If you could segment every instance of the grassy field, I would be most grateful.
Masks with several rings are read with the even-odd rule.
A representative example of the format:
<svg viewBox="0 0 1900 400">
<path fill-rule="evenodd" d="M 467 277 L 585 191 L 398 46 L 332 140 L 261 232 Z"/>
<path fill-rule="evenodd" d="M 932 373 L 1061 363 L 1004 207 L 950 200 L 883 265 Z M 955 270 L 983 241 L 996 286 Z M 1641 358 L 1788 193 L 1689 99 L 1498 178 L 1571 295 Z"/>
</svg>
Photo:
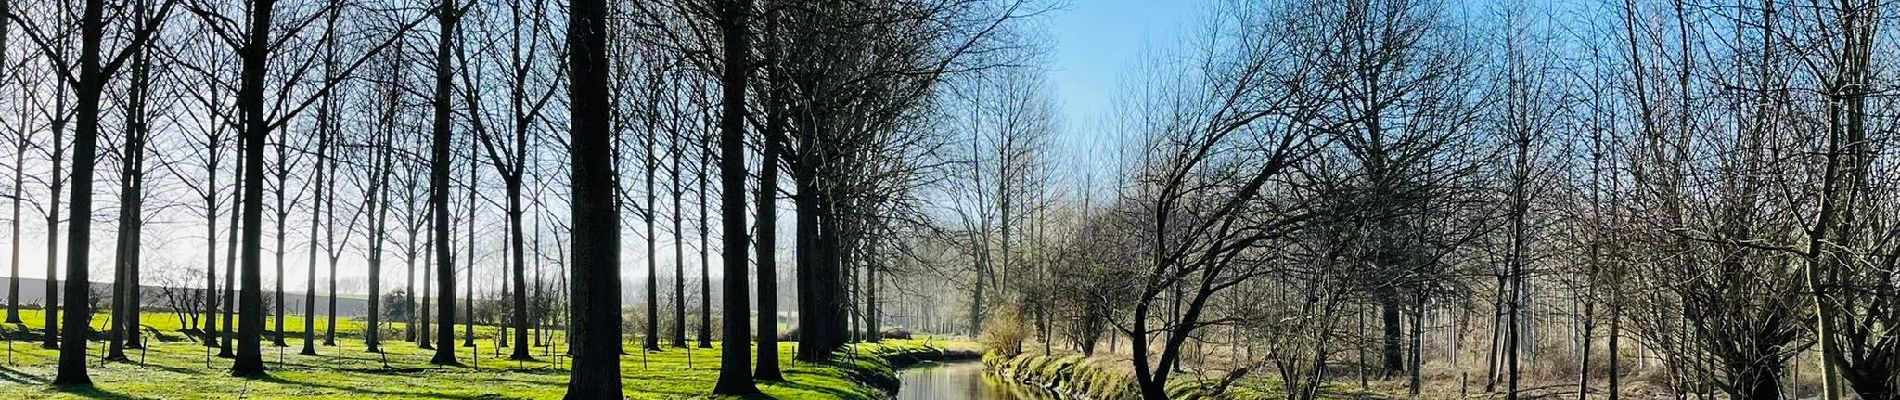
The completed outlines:
<svg viewBox="0 0 1900 400">
<path fill-rule="evenodd" d="M 264 350 L 270 378 L 242 379 L 228 376 L 229 360 L 209 355 L 205 347 L 180 333 L 175 315 L 146 312 L 142 325 L 159 335 L 149 338 L 149 350 L 128 350 L 132 362 L 108 362 L 101 366 L 102 342 L 90 342 L 92 388 L 74 389 L 51 387 L 57 351 L 42 349 L 36 339 L 43 317 L 38 311 L 21 310 L 26 323 L 0 326 L 9 341 L 5 363 L 0 365 L 0 399 L 426 399 L 557 399 L 563 394 L 569 359 L 556 357 L 559 348 L 535 348 L 536 361 L 507 361 L 507 349 L 495 354 L 492 327 L 477 327 L 479 350 L 461 346 L 456 352 L 466 367 L 436 367 L 426 362 L 434 354 L 396 336 L 385 339 L 382 354 L 364 353 L 361 322 L 339 320 L 338 347 L 319 346 L 317 356 L 300 356 L 302 319 L 286 320 L 288 348 L 272 347 L 267 333 Z M 644 354 L 636 351 L 621 358 L 627 397 L 635 399 L 707 398 L 717 376 L 718 349 L 672 349 Z M 848 377 L 850 373 L 889 367 L 880 362 L 861 361 L 848 368 L 784 363 L 787 381 L 760 385 L 768 399 L 869 399 L 878 392 Z M 864 346 L 856 351 L 867 353 L 920 346 L 917 342 L 897 341 L 880 347 Z M 781 347 L 782 360 L 791 360 L 791 343 Z M 95 329 L 105 324 L 104 316 L 94 318 Z M 318 321 L 319 342 L 324 321 Z"/>
</svg>

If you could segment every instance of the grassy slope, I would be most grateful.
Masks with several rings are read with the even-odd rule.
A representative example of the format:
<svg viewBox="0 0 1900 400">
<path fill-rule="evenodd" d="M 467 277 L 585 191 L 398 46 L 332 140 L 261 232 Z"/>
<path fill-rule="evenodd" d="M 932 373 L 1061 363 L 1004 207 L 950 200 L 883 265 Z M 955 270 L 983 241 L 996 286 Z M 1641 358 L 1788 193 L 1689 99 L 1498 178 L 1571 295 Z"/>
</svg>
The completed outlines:
<svg viewBox="0 0 1900 400">
<path fill-rule="evenodd" d="M 383 356 L 362 352 L 361 322 L 339 320 L 339 347 L 319 347 L 320 356 L 301 356 L 301 319 L 286 321 L 290 332 L 281 362 L 267 335 L 264 351 L 271 378 L 255 380 L 228 377 L 229 360 L 212 356 L 207 367 L 205 347 L 177 333 L 178 321 L 170 314 L 146 313 L 142 324 L 164 334 L 151 340 L 152 348 L 144 354 L 146 366 L 136 364 L 141 355 L 136 349 L 129 353 L 135 363 L 97 363 L 101 342 L 89 343 L 94 389 L 68 392 L 46 384 L 54 375 L 55 351 L 38 348 L 38 341 L 11 341 L 11 362 L 0 365 L 0 398 L 116 398 L 199 399 L 203 398 L 390 399 L 554 399 L 562 397 L 568 371 L 543 349 L 535 349 L 539 361 L 517 362 L 494 356 L 493 340 L 481 340 L 480 367 L 439 368 L 426 363 L 433 353 L 401 340 L 383 342 L 390 370 L 383 370 Z M 718 349 L 669 349 L 661 353 L 623 355 L 622 367 L 627 396 L 633 399 L 705 398 L 717 377 Z M 862 382 L 864 377 L 890 373 L 888 364 L 869 357 L 832 366 L 786 365 L 787 382 L 764 384 L 761 388 L 773 399 L 872 399 L 878 390 Z M 21 310 L 25 325 L 5 324 L 6 338 L 20 338 L 25 328 L 37 332 L 44 317 L 36 311 Z M 857 351 L 864 354 L 922 349 L 918 342 L 900 341 L 884 346 L 863 346 Z M 456 349 L 464 364 L 475 364 L 470 347 Z M 478 337 L 492 337 L 494 328 L 477 326 Z M 791 343 L 781 347 L 784 361 L 791 359 Z M 95 317 L 95 328 L 106 321 Z M 319 338 L 324 325 L 318 320 Z"/>
<path fill-rule="evenodd" d="M 1125 358 L 1087 358 L 1078 354 L 1054 355 L 1025 354 L 1014 357 L 1005 357 L 989 352 L 983 360 L 988 369 L 1016 380 L 1058 387 L 1069 392 L 1100 400 L 1139 400 L 1139 389 L 1135 387 L 1133 373 Z M 1205 393 L 1200 384 L 1192 375 L 1182 374 L 1171 379 L 1167 389 L 1171 398 L 1191 400 L 1260 400 L 1285 398 L 1284 387 L 1279 381 L 1259 376 L 1243 379 L 1223 393 L 1213 395 Z M 1335 383 L 1327 383 L 1322 386 L 1320 399 L 1398 398 L 1403 396 L 1389 396 L 1374 392 L 1366 392 Z"/>
</svg>

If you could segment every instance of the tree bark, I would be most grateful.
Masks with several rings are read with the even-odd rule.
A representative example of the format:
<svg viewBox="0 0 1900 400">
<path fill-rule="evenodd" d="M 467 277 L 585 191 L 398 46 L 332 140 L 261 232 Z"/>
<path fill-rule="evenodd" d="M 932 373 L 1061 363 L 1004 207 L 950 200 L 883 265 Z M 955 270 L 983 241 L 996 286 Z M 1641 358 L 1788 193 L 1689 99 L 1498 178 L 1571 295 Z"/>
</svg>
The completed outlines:
<svg viewBox="0 0 1900 400">
<path fill-rule="evenodd" d="M 89 308 L 89 260 L 93 174 L 96 161 L 100 100 L 105 84 L 100 68 L 100 42 L 103 36 L 103 0 L 86 0 L 81 23 L 82 45 L 80 55 L 80 75 L 76 89 L 77 95 L 73 169 L 73 189 L 69 202 L 74 214 L 69 222 L 66 291 L 65 295 L 66 311 L 59 352 L 57 374 L 53 381 L 55 385 L 91 385 L 86 366 L 86 334 L 90 327 L 92 312 Z"/>
<path fill-rule="evenodd" d="M 745 182 L 748 176 L 745 166 L 744 144 L 746 113 L 746 88 L 751 69 L 749 20 L 751 0 L 727 0 L 722 2 L 718 24 L 722 30 L 724 66 L 721 77 L 722 95 L 718 161 L 721 180 L 720 197 L 722 253 L 723 270 L 722 275 L 722 341 L 720 374 L 714 388 L 714 394 L 747 395 L 758 393 L 750 369 L 751 346 L 749 329 L 744 322 L 749 315 L 746 219 L 745 212 Z M 702 313 L 702 336 L 709 332 L 709 310 Z M 710 347 L 709 339 L 702 337 L 701 347 Z M 706 286 L 706 277 L 702 273 L 702 286 Z M 703 183 L 701 187 L 703 211 L 704 187 Z M 776 349 L 760 348 L 763 353 Z M 760 270 L 771 268 L 761 264 Z M 702 261 L 705 253 L 702 245 Z"/>
<path fill-rule="evenodd" d="M 6 317 L 5 323 L 16 324 L 24 323 L 19 316 L 20 266 L 19 258 L 20 216 L 20 203 L 23 180 L 24 158 L 29 141 L 23 127 L 18 134 L 19 139 L 16 143 L 16 156 L 13 165 L 14 174 L 11 198 L 11 216 L 9 220 L 11 232 L 10 241 L 11 250 Z M 0 20 L 0 48 L 7 48 L 9 28 L 8 21 Z M 12 2 L 0 2 L 0 17 L 11 14 Z M 0 66 L 6 63 L 4 54 L 0 54 Z"/>
<path fill-rule="evenodd" d="M 684 153 L 682 145 L 683 138 L 675 128 L 670 142 L 672 162 L 670 186 L 672 198 L 672 211 L 671 215 L 673 224 L 672 235 L 675 241 L 673 262 L 675 267 L 673 302 L 674 308 L 670 346 L 677 348 L 684 348 L 688 346 L 686 339 L 686 306 L 687 298 L 685 294 L 685 263 L 684 247 L 686 243 L 683 233 L 682 197 L 684 192 L 681 181 Z"/>
<path fill-rule="evenodd" d="M 52 121 L 53 154 L 50 166 L 51 171 L 50 198 L 46 215 L 47 229 L 45 295 L 45 303 L 42 308 L 45 319 L 43 349 L 57 349 L 61 346 L 59 321 L 60 307 L 60 287 L 58 275 L 59 213 L 59 200 L 64 184 L 65 174 L 61 173 L 61 167 L 64 163 L 64 127 L 67 119 L 62 118 Z M 56 84 L 56 93 L 63 94 L 68 81 L 60 78 Z M 56 109 L 65 109 L 65 96 L 56 94 Z"/>
<path fill-rule="evenodd" d="M 440 28 L 435 65 L 435 89 L 430 171 L 430 204 L 434 221 L 432 226 L 437 278 L 438 315 L 441 319 L 437 332 L 437 345 L 430 363 L 438 365 L 461 365 L 455 356 L 454 329 L 454 267 L 450 245 L 448 197 L 449 193 L 451 132 L 449 98 L 451 90 L 449 59 L 452 39 L 455 33 L 456 11 L 455 0 L 444 0 L 436 11 Z"/>
<path fill-rule="evenodd" d="M 710 270 L 708 244 L 707 199 L 708 163 L 714 162 L 710 158 L 710 150 L 705 148 L 702 139 L 700 165 L 697 170 L 697 202 L 699 214 L 698 222 L 699 230 L 699 246 L 701 305 L 699 312 L 698 343 L 699 348 L 712 348 L 711 339 L 712 334 L 711 323 Z M 743 222 L 743 214 L 739 218 Z"/>
<path fill-rule="evenodd" d="M 263 174 L 263 152 L 269 129 L 264 112 L 264 81 L 270 42 L 270 30 L 275 0 L 254 0 L 247 41 L 240 52 L 243 66 L 238 104 L 246 126 L 245 130 L 243 175 L 241 273 L 239 288 L 237 344 L 232 374 L 236 376 L 262 376 L 265 371 L 260 346 L 264 313 L 262 308 L 260 247 L 261 241 Z"/>
<path fill-rule="evenodd" d="M 133 60 L 128 98 L 125 112 L 127 125 L 121 167 L 122 198 L 120 203 L 116 261 L 118 275 L 114 282 L 115 293 L 113 297 L 112 336 L 110 341 L 108 359 L 125 360 L 124 349 L 140 347 L 139 332 L 140 293 L 139 280 L 140 246 L 143 209 L 143 185 L 145 150 L 148 131 L 146 127 L 145 113 L 149 88 L 149 58 L 141 53 Z"/>
<path fill-rule="evenodd" d="M 612 107 L 607 92 L 610 70 L 606 44 L 608 8 L 603 0 L 572 0 L 566 40 L 570 48 L 570 142 L 572 203 L 571 207 L 573 277 L 570 289 L 571 324 L 574 360 L 565 398 L 572 400 L 618 398 L 622 396 L 619 364 L 621 327 L 620 321 L 619 218 L 613 187 L 612 127 L 608 118 Z"/>
<path fill-rule="evenodd" d="M 785 380 L 779 368 L 777 281 L 776 235 L 777 213 L 777 188 L 781 139 L 783 131 L 783 120 L 777 107 L 779 97 L 778 86 L 774 85 L 770 109 L 763 135 L 760 179 L 756 210 L 758 214 L 754 223 L 758 233 L 755 239 L 758 275 L 758 304 L 757 317 L 758 340 L 757 363 L 754 378 L 758 380 L 779 381 Z"/>
</svg>

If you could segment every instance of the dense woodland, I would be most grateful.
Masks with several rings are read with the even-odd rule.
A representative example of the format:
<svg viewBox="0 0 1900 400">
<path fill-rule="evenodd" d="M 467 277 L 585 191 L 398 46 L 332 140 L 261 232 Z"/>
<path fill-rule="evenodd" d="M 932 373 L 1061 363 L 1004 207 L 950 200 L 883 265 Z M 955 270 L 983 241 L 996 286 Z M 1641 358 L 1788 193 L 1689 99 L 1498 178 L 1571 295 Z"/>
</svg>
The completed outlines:
<svg viewBox="0 0 1900 400">
<path fill-rule="evenodd" d="M 46 310 L 41 346 L 60 349 L 57 385 L 89 385 L 87 357 L 122 360 L 143 343 L 137 310 L 172 311 L 239 376 L 266 376 L 265 346 L 299 346 L 303 354 L 371 352 L 393 345 L 432 347 L 436 364 L 456 366 L 478 323 L 501 326 L 513 359 L 553 345 L 573 358 L 568 398 L 619 398 L 621 353 L 723 344 L 718 394 L 754 393 L 754 380 L 782 380 L 777 352 L 752 352 L 794 339 L 799 361 L 824 362 L 852 343 L 912 332 L 976 337 L 996 354 L 1081 353 L 1127 365 L 1144 399 L 1167 399 L 1169 385 L 1188 380 L 1217 392 L 1243 378 L 1281 381 L 1287 399 L 1317 399 L 1326 386 L 1394 380 L 1416 397 L 1433 384 L 1515 398 L 1534 387 L 1568 387 L 1565 397 L 1626 396 L 1639 379 L 1650 395 L 1775 399 L 1798 396 L 1900 399 L 1900 133 L 1892 5 L 1880 0 L 1627 0 L 1558 2 L 1415 0 L 1215 0 L 1178 44 L 1146 57 L 1099 120 L 1065 120 L 1051 88 L 1045 18 L 1068 4 L 1036 0 L 24 0 L 0 3 L 0 148 L 12 252 L 7 322 L 20 323 L 20 308 Z M 22 246 L 43 248 L 46 302 L 21 302 Z M 367 301 L 366 332 L 337 332 L 338 298 Z M 140 282 L 99 292 L 88 282 Z M 364 347 L 338 346 L 338 334 L 360 339 Z"/>
</svg>

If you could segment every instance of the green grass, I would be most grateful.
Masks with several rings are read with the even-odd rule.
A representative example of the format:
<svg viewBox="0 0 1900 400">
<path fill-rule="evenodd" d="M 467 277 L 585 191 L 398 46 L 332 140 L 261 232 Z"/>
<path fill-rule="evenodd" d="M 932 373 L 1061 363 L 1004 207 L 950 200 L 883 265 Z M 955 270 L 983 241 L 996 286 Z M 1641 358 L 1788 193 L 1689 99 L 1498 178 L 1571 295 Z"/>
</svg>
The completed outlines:
<svg viewBox="0 0 1900 400">
<path fill-rule="evenodd" d="M 41 349 L 36 339 L 43 317 L 37 310 L 21 310 L 24 323 L 0 326 L 10 340 L 9 358 L 0 365 L 0 399 L 240 399 L 557 399 L 564 393 L 569 359 L 556 357 L 543 348 L 535 348 L 536 361 L 507 361 L 507 349 L 497 356 L 491 339 L 497 328 L 478 326 L 479 361 L 468 346 L 457 348 L 457 354 L 466 367 L 438 367 L 427 363 L 433 352 L 401 340 L 401 336 L 385 336 L 383 354 L 365 353 L 361 322 L 339 319 L 337 347 L 318 346 L 319 356 L 300 356 L 302 319 L 286 320 L 288 346 L 280 355 L 266 335 L 264 349 L 269 378 L 245 379 L 228 376 L 229 359 L 206 356 L 206 348 L 178 331 L 179 322 L 172 314 L 146 313 L 142 322 L 148 333 L 156 331 L 148 351 L 128 350 L 133 362 L 110 362 L 100 367 L 101 342 L 89 342 L 90 373 L 95 386 L 81 390 L 50 386 L 57 357 L 56 350 Z M 859 356 L 824 365 L 790 364 L 793 342 L 780 346 L 787 382 L 761 383 L 767 399 L 875 399 L 880 395 L 877 379 L 892 379 L 893 369 L 883 356 L 890 353 L 930 351 L 921 341 L 895 341 L 884 345 L 860 345 L 853 351 Z M 719 349 L 668 349 L 662 352 L 624 354 L 621 366 L 628 399 L 708 398 L 717 375 Z M 94 318 L 95 329 L 105 323 L 103 316 Z M 318 321 L 319 341 L 325 321 Z"/>
</svg>

